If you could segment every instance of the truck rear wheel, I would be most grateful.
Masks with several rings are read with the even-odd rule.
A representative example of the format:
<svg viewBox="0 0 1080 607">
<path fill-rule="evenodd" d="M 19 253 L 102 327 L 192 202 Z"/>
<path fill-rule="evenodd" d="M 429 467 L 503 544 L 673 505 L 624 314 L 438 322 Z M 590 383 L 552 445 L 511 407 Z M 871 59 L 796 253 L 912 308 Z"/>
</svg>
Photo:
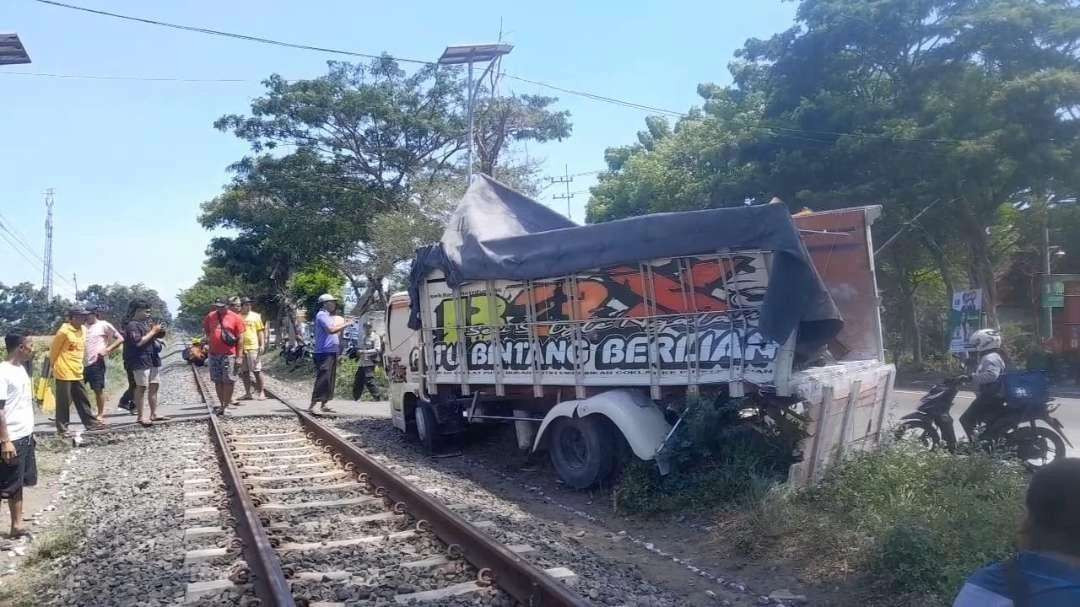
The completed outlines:
<svg viewBox="0 0 1080 607">
<path fill-rule="evenodd" d="M 582 418 L 559 418 L 552 423 L 550 438 L 548 444 L 550 459 L 561 480 L 575 489 L 585 489 L 603 482 L 610 476 L 615 467 L 617 453 L 615 438 L 610 428 L 600 416 L 593 415 Z"/>
<path fill-rule="evenodd" d="M 439 427 L 436 417 L 429 404 L 425 402 L 420 402 L 416 404 L 415 415 L 415 422 L 417 436 L 426 453 L 431 454 L 435 454 L 440 445 L 441 437 Z"/>
</svg>

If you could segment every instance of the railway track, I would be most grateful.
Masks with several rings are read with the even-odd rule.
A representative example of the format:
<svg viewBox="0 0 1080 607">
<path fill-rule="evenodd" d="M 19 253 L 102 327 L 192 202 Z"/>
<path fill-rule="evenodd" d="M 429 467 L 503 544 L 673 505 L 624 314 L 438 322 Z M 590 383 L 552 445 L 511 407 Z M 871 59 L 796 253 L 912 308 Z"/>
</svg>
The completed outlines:
<svg viewBox="0 0 1080 607">
<path fill-rule="evenodd" d="M 323 607 L 355 605 L 433 605 L 472 604 L 478 598 L 491 605 L 574 606 L 590 604 L 567 585 L 576 576 L 566 568 L 540 569 L 524 558 L 533 549 L 526 545 L 502 545 L 453 510 L 370 456 L 299 407 L 271 394 L 295 412 L 296 418 L 221 418 L 212 412 L 218 401 L 197 367 L 192 367 L 195 383 L 209 411 L 210 437 L 220 469 L 220 482 L 204 469 L 193 469 L 185 484 L 192 527 L 186 535 L 227 539 L 228 546 L 211 545 L 189 552 L 187 560 L 243 558 L 220 579 L 199 579 L 188 586 L 188 603 L 199 604 L 205 596 L 233 587 L 243 587 L 241 605 Z M 223 528 L 207 527 L 201 517 L 220 519 Z"/>
</svg>

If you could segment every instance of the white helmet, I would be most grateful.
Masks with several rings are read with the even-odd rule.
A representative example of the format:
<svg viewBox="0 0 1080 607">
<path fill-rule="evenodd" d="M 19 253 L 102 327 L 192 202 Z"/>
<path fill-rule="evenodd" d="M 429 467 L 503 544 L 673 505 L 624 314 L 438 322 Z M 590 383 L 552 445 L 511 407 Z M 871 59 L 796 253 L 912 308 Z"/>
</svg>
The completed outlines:
<svg viewBox="0 0 1080 607">
<path fill-rule="evenodd" d="M 969 346 L 974 350 L 979 352 L 997 349 L 1002 346 L 1002 339 L 999 331 L 995 329 L 984 329 L 974 332 L 969 339 Z"/>
<path fill-rule="evenodd" d="M 337 301 L 336 297 L 328 293 L 323 293 L 325 294 L 320 295 L 318 299 L 318 304 L 322 304 L 329 301 Z"/>
</svg>

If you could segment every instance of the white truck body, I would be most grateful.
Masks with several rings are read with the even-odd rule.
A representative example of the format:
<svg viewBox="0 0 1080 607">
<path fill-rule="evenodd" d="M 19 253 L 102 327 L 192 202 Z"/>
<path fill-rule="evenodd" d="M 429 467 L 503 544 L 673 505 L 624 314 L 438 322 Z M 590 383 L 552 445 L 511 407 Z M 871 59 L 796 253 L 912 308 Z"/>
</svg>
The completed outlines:
<svg viewBox="0 0 1080 607">
<path fill-rule="evenodd" d="M 705 386 L 725 385 L 734 397 L 749 390 L 801 400 L 801 411 L 808 416 L 811 436 L 802 447 L 803 459 L 789 474 L 794 483 L 813 482 L 831 460 L 849 450 L 878 444 L 894 371 L 878 357 L 794 370 L 796 333 L 781 344 L 767 339 L 758 328 L 759 311 L 769 279 L 773 252 L 759 250 L 731 250 L 687 256 L 653 259 L 532 280 L 489 280 L 466 282 L 453 289 L 439 269 L 425 275 L 419 290 L 420 330 L 409 329 L 410 300 L 406 293 L 392 296 L 387 312 L 386 356 L 393 424 L 403 431 L 417 430 L 423 437 L 448 424 L 457 432 L 465 424 L 515 421 L 520 447 L 541 450 L 554 422 L 601 418 L 616 429 L 638 459 L 653 460 L 673 428 L 657 403 L 691 394 Z M 860 334 L 858 356 L 882 351 L 869 231 L 874 209 L 868 206 L 826 220 L 854 222 L 858 241 L 854 256 L 870 265 L 854 272 L 863 283 L 858 297 L 851 296 L 855 279 L 830 282 L 816 255 L 813 260 L 831 292 L 844 296 L 851 310 L 859 309 L 863 325 L 878 332 L 869 338 Z M 834 240 L 845 235 L 817 229 L 816 234 Z M 849 259 L 840 274 L 853 272 Z"/>
</svg>

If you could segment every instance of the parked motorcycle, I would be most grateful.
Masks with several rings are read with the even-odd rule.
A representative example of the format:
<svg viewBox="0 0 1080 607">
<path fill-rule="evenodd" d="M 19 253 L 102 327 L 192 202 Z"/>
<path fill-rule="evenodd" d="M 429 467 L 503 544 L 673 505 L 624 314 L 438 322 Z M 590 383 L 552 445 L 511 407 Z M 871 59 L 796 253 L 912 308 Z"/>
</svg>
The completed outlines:
<svg viewBox="0 0 1080 607">
<path fill-rule="evenodd" d="M 1030 467 L 1036 468 L 1066 455 L 1066 445 L 1073 446 L 1065 435 L 1063 425 L 1052 414 L 1059 406 L 1049 395 L 1044 376 L 1032 373 L 1019 373 L 1007 377 L 1005 383 L 1005 406 L 996 418 L 988 420 L 976 430 L 976 437 L 967 437 L 988 449 L 1002 447 L 1014 453 Z M 933 385 L 922 398 L 916 411 L 903 417 L 895 432 L 896 439 L 912 440 L 932 449 L 944 446 L 951 452 L 956 450 L 957 442 L 951 410 L 960 387 L 967 381 L 966 375 L 946 379 L 940 384 Z"/>
</svg>

